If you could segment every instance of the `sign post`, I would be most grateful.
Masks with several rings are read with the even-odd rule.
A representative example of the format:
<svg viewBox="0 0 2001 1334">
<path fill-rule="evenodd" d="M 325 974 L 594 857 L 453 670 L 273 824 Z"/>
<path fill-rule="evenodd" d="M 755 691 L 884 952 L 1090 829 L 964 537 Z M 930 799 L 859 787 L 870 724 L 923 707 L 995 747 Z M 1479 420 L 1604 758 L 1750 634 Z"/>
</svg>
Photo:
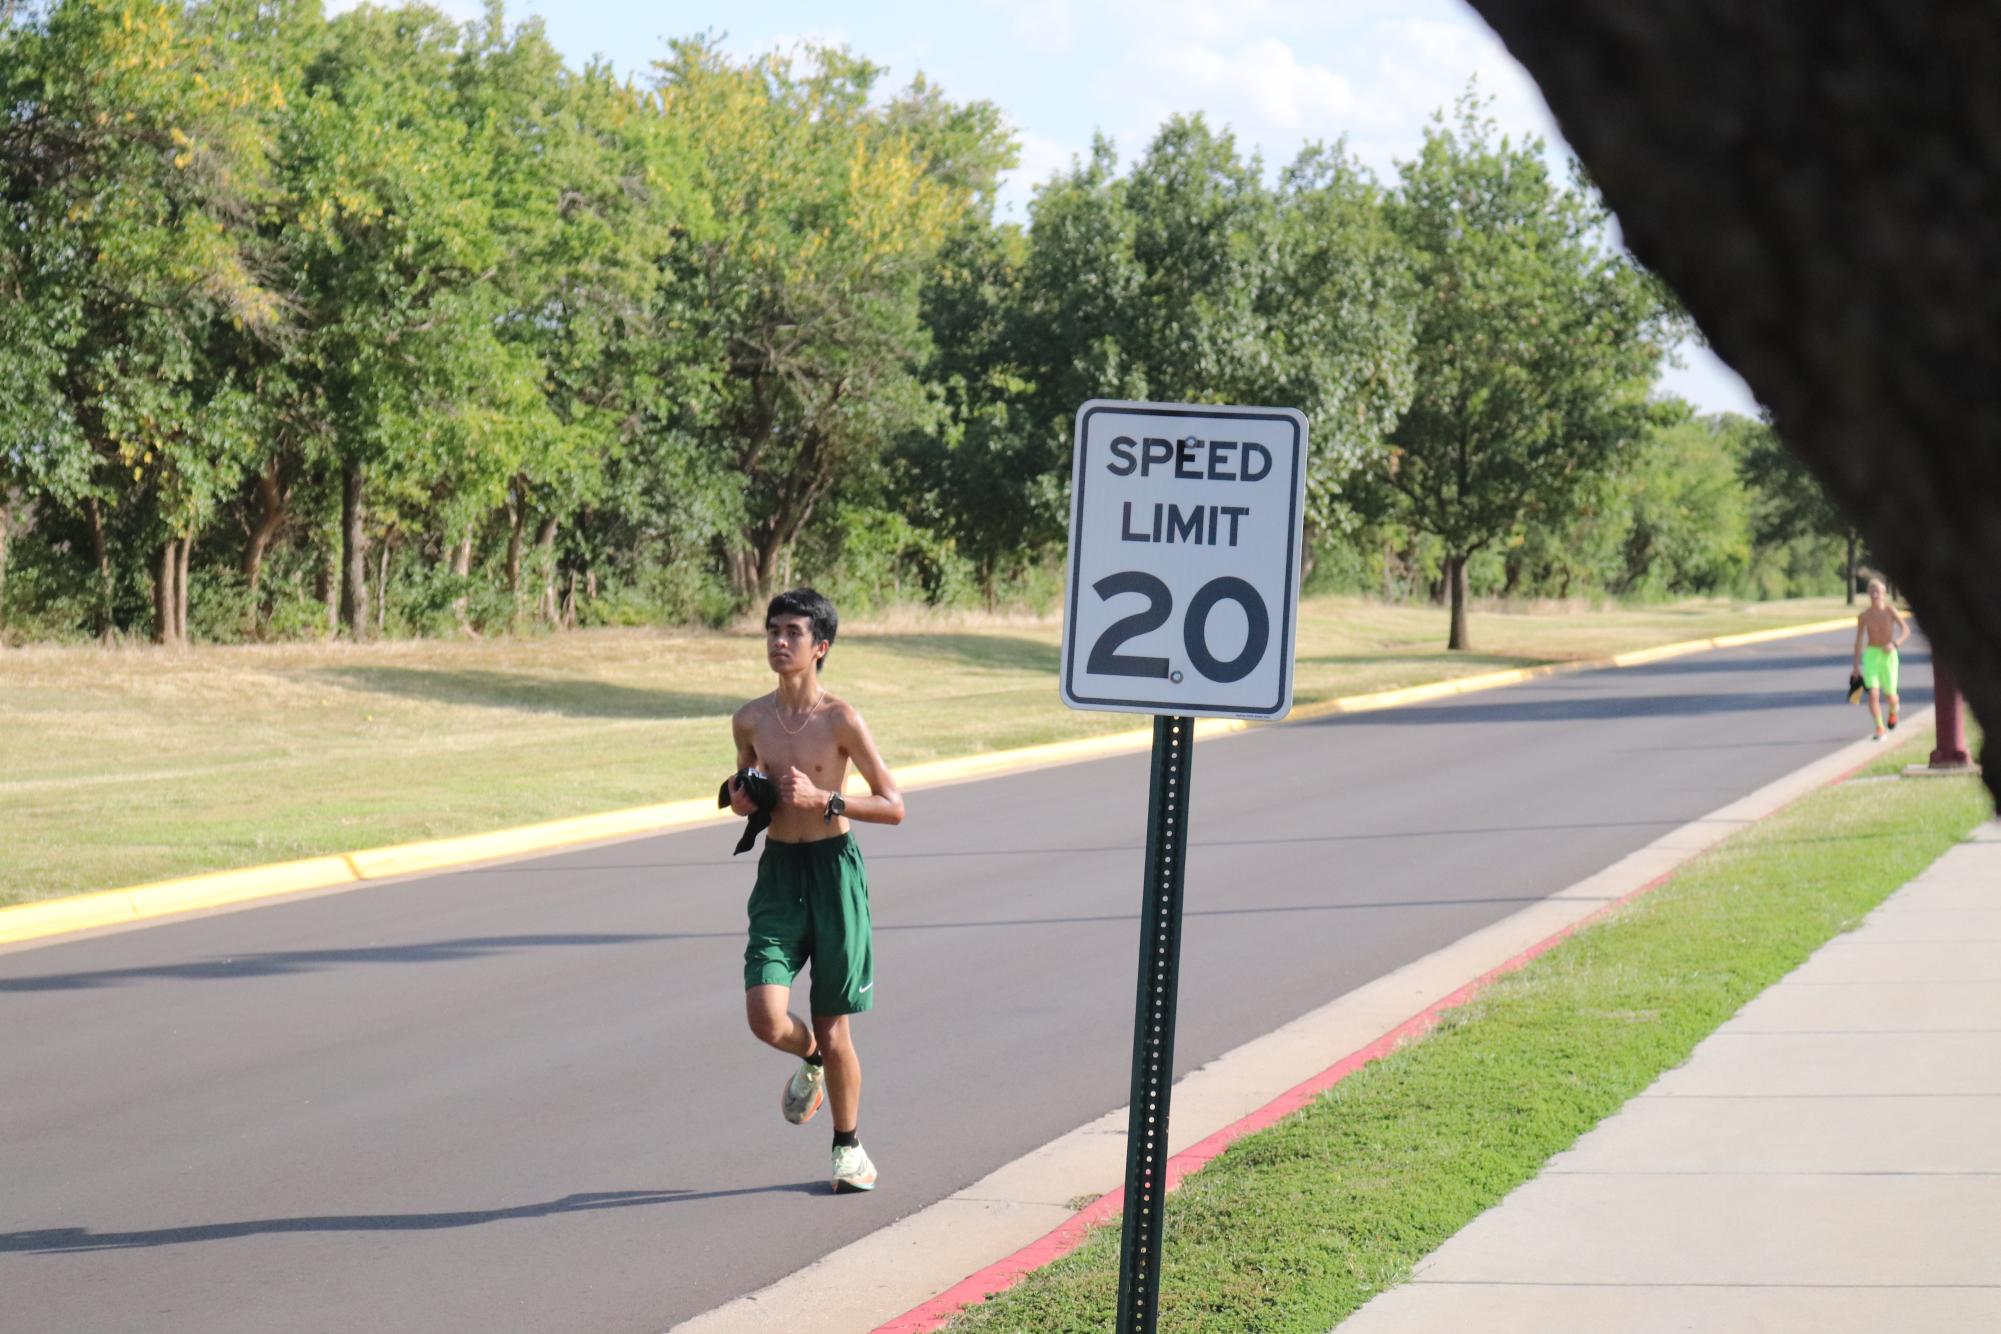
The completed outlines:
<svg viewBox="0 0 2001 1334">
<path fill-rule="evenodd" d="M 1063 701 L 1074 708 L 1155 715 L 1134 1030 L 1117 1327 L 1119 1334 L 1149 1334 L 1156 1329 L 1195 716 L 1277 719 L 1290 712 L 1307 445 L 1306 420 L 1295 410 L 1093 401 L 1077 413 L 1061 685 Z"/>
</svg>

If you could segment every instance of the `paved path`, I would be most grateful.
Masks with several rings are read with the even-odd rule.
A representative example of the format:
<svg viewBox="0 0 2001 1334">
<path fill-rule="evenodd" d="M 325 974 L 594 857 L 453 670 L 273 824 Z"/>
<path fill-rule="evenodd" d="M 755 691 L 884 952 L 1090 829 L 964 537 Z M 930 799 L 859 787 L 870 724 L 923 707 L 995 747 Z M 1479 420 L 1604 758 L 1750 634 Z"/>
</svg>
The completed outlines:
<svg viewBox="0 0 2001 1334">
<path fill-rule="evenodd" d="M 1990 1334 L 2001 1327 L 2001 823 L 1990 823 L 1716 1031 L 1692 1056 L 1421 1263 L 1411 1283 L 1386 1293 L 1339 1326 L 1340 1334 L 1560 1334 L 1809 1331 L 1819 1334 Z"/>
<path fill-rule="evenodd" d="M 825 1123 L 795 1131 L 774 1112 L 784 1064 L 743 1032 L 739 960 L 750 863 L 728 858 L 729 830 L 710 828 L 0 955 L 0 1330 L 655 1331 L 782 1277 L 1125 1103 L 1147 757 L 1135 755 L 914 794 L 902 829 L 864 829 L 878 930 L 878 1009 L 857 1026 L 868 1078 L 862 1129 L 885 1179 L 871 1197 L 827 1198 Z M 1463 699 L 1220 738 L 1197 749 L 1178 1068 L 1186 1071 L 1584 878 L 1650 841 L 1854 739 L 1867 722 L 1838 702 L 1850 636 L 1837 634 L 1529 683 Z M 1910 706 L 1928 698 L 1921 655 L 1911 655 Z"/>
</svg>

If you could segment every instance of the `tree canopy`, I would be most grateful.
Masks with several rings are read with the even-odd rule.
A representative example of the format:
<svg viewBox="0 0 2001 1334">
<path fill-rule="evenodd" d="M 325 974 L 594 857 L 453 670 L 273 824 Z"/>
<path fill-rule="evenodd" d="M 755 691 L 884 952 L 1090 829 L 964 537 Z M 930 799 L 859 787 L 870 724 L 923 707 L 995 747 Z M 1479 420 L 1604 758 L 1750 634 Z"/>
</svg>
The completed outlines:
<svg viewBox="0 0 2001 1334">
<path fill-rule="evenodd" d="M 564 62 L 536 21 L 509 27 L 497 4 L 468 24 L 419 3 L 325 14 L 300 0 L 51 0 L 0 24 L 0 629 L 8 638 L 149 635 L 156 639 L 500 632 L 528 626 L 722 618 L 806 577 L 853 599 L 1046 603 L 1057 595 L 1074 412 L 1090 397 L 1295 406 L 1312 422 L 1306 567 L 1317 585 L 1451 595 L 1463 611 L 1466 590 L 1634 596 L 1833 587 L 1839 564 L 1821 527 L 1782 512 L 1796 483 L 1769 470 L 1755 424 L 1699 424 L 1644 396 L 1672 315 L 1658 288 L 1612 241 L 1590 186 L 1554 181 L 1535 146 L 1497 141 L 1469 100 L 1392 183 L 1376 181 L 1336 140 L 1272 165 L 1199 115 L 1170 118 L 1125 167 L 1109 140 L 1038 186 L 1025 224 L 996 219 L 995 195 L 1019 150 L 1004 112 L 833 47 L 743 61 L 705 37 L 672 42 L 642 78 Z"/>
</svg>

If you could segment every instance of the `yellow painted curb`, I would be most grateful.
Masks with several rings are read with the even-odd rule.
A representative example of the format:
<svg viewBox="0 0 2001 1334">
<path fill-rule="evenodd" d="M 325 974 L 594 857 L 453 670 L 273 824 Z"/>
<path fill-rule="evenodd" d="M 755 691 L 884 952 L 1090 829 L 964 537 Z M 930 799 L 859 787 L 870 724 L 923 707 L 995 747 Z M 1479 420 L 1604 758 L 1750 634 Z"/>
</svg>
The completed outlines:
<svg viewBox="0 0 2001 1334">
<path fill-rule="evenodd" d="M 315 890 L 547 852 L 581 844 L 663 832 L 736 818 L 705 800 L 693 799 L 589 815 L 488 832 L 194 876 L 0 909 L 0 945 Z M 1842 629 L 1855 624 L 1850 617 L 1682 642 L 1602 657 L 1503 670 L 1322 701 L 1293 709 L 1288 722 L 1390 708 L 1594 668 L 1634 666 L 1716 648 L 1739 646 Z M 914 790 L 1145 750 L 1153 734 L 1149 728 L 916 764 L 899 772 L 901 787 Z M 1232 719 L 1201 719 L 1194 728 L 1197 741 L 1267 725 Z M 867 791 L 858 774 L 849 778 L 848 791 Z"/>
<path fill-rule="evenodd" d="M 710 801 L 694 799 L 577 817 L 452 838 L 414 842 L 347 854 L 344 860 L 352 865 L 356 879 L 375 880 L 526 855 L 570 846 L 736 818 Z"/>
<path fill-rule="evenodd" d="M 359 878 L 343 856 L 328 856 L 206 874 L 0 909 L 0 944 L 120 924 L 347 883 Z"/>
</svg>

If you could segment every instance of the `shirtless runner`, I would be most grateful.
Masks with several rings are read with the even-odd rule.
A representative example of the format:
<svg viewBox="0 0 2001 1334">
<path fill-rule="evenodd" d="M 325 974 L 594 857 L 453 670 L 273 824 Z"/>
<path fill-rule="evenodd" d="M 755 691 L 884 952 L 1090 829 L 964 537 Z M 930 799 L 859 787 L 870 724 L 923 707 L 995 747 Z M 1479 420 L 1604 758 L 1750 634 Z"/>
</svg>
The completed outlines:
<svg viewBox="0 0 2001 1334">
<path fill-rule="evenodd" d="M 756 768 L 768 776 L 778 792 L 748 909 L 749 939 L 745 954 L 746 1013 L 750 1029 L 760 1041 L 801 1060 L 781 1094 L 781 1111 L 787 1121 L 801 1125 L 829 1100 L 834 1124 L 832 1178 L 835 1192 L 873 1190 L 878 1173 L 857 1138 L 861 1074 L 848 1016 L 870 1009 L 874 1001 L 871 925 L 865 869 L 849 820 L 896 825 L 904 819 L 903 801 L 858 711 L 822 687 L 818 673 L 838 630 L 838 617 L 830 601 L 808 587 L 777 595 L 769 605 L 766 622 L 766 659 L 778 678 L 777 690 L 743 705 L 731 719 L 739 769 Z M 788 1011 L 790 987 L 811 960 L 810 1025 Z M 731 810 L 748 817 L 758 809 L 739 777 L 729 783 Z M 869 786 L 870 796 L 842 797 L 850 760 Z"/>
<path fill-rule="evenodd" d="M 1899 648 L 1911 633 L 1909 626 L 1888 600 L 1886 587 L 1882 579 L 1872 579 L 1868 586 L 1870 607 L 1859 614 L 1852 670 L 1861 676 L 1868 691 L 1869 708 L 1874 726 L 1874 739 L 1881 740 L 1885 734 L 1885 719 L 1881 705 L 1887 701 L 1887 727 L 1894 729 L 1898 721 Z"/>
</svg>

